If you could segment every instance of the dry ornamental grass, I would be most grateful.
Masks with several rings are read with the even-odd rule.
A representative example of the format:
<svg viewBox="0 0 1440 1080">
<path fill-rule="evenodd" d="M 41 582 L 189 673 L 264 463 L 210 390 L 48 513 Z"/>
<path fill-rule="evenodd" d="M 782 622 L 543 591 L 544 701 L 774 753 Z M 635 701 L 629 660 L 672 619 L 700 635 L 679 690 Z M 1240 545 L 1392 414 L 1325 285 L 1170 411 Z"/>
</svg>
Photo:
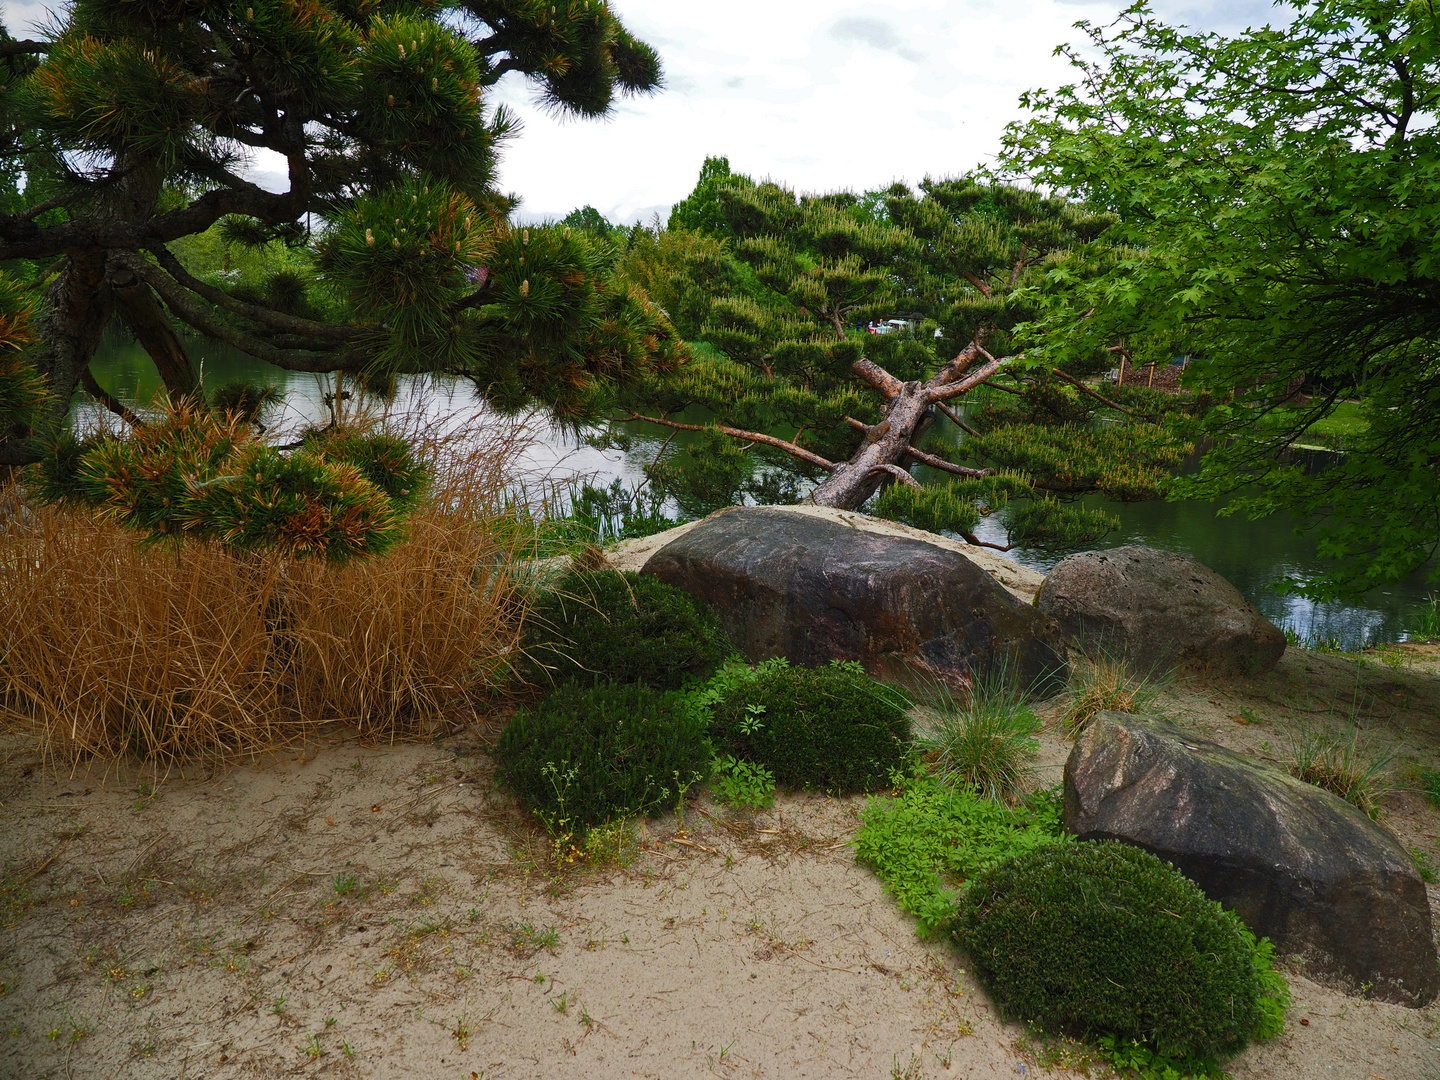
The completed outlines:
<svg viewBox="0 0 1440 1080">
<path fill-rule="evenodd" d="M 75 510 L 47 506 L 14 514 L 0 528 L 0 721 L 12 730 L 33 731 L 50 759 L 135 756 L 162 763 L 233 758 L 296 742 L 324 724 L 340 721 L 372 741 L 414 736 L 433 728 L 453 706 L 495 682 L 515 645 L 527 592 L 514 569 L 529 535 L 510 516 L 505 482 L 524 439 L 520 429 L 488 426 L 478 435 L 439 435 L 410 431 L 435 474 L 429 498 L 410 519 L 408 539 L 383 557 L 342 567 L 272 555 L 250 556 L 192 540 L 181 547 L 143 546 L 134 534 Z"/>
</svg>

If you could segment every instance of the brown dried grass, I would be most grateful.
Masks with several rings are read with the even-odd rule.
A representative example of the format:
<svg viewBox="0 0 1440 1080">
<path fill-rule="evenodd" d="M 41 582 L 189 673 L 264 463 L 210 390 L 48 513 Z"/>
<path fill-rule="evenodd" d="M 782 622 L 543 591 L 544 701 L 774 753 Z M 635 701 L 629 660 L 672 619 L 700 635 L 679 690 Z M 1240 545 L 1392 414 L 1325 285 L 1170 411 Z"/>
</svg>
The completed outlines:
<svg viewBox="0 0 1440 1080">
<path fill-rule="evenodd" d="M 507 474 L 527 440 L 522 429 L 501 427 L 457 435 L 411 431 L 436 471 L 431 496 L 411 520 L 408 539 L 384 557 L 340 568 L 319 563 L 240 555 L 208 543 L 188 542 L 178 550 L 140 545 L 134 534 L 77 511 L 42 506 L 11 515 L 0 531 L 0 727 L 35 734 L 48 760 L 138 758 L 158 764 L 245 758 L 304 740 L 326 724 L 342 724 L 369 742 L 425 736 L 500 682 L 518 637 L 528 592 L 520 569 L 533 535 L 509 508 Z"/>
</svg>

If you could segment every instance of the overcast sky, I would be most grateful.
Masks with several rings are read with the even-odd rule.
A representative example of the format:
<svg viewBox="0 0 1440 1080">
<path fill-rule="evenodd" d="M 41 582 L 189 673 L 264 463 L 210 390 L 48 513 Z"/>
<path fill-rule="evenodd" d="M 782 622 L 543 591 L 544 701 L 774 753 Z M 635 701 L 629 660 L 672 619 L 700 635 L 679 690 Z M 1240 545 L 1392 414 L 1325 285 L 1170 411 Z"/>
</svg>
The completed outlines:
<svg viewBox="0 0 1440 1080">
<path fill-rule="evenodd" d="M 504 153 L 500 184 L 522 197 L 525 218 L 557 217 L 588 203 L 615 221 L 628 223 L 662 213 L 689 192 L 706 155 L 727 155 L 736 170 L 782 181 L 803 190 L 863 189 L 957 173 L 994 158 L 1004 126 L 1019 116 L 1018 97 L 1027 88 L 1059 85 L 1069 77 L 1067 65 L 1052 55 L 1056 45 L 1081 37 L 1071 24 L 1081 19 L 1108 23 L 1123 5 L 1116 0 L 895 0 L 866 4 L 813 0 L 612 0 L 612 7 L 635 34 L 659 49 L 666 71 L 666 89 L 652 97 L 625 99 L 606 121 L 557 120 L 535 106 L 528 85 L 510 75 L 491 96 L 516 110 L 525 127 Z M 1155 8 L 1170 20 L 1230 32 L 1284 17 L 1266 0 L 1156 0 Z M 25 0 L 3 0 L 4 23 L 21 37 L 54 5 Z M 268 187 L 284 187 L 278 159 L 255 161 L 254 173 Z"/>
</svg>

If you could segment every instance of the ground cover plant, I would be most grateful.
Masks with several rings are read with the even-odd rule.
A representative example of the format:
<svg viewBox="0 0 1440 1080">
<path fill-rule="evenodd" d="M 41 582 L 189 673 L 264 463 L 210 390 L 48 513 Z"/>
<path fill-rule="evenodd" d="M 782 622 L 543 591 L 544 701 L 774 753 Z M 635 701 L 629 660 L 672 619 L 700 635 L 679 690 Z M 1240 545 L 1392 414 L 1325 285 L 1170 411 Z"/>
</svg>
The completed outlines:
<svg viewBox="0 0 1440 1080">
<path fill-rule="evenodd" d="M 568 574 L 538 600 L 529 614 L 522 672 L 531 682 L 598 676 L 618 683 L 641 682 L 662 689 L 678 689 L 685 681 L 708 677 L 729 653 L 731 646 L 714 610 L 681 590 L 651 576 L 628 572 L 576 570 Z"/>
<path fill-rule="evenodd" d="M 1064 841 L 1060 823 L 1061 804 L 1057 790 L 1037 792 L 1019 806 L 1009 807 L 967 788 L 954 787 L 929 775 L 901 776 L 894 795 L 872 799 L 865 809 L 862 824 L 855 837 L 857 859 L 874 869 L 899 906 L 917 919 L 917 934 L 931 938 L 950 926 L 956 916 L 961 888 L 966 880 L 987 867 L 1018 854 Z"/>
<path fill-rule="evenodd" d="M 561 684 L 542 700 L 519 711 L 505 726 L 495 747 L 496 774 L 541 821 L 557 841 L 580 835 L 591 828 L 676 807 L 688 788 L 707 779 L 713 752 L 706 734 L 707 718 L 687 697 L 640 683 L 620 684 L 597 680 L 589 683 L 574 681 Z"/>
<path fill-rule="evenodd" d="M 1235 915 L 1222 910 L 1181 874 L 1151 854 L 1115 841 L 1041 846 L 976 874 L 962 900 L 953 935 L 969 956 L 986 987 L 1007 1014 L 1053 1030 L 1088 1036 L 1109 1035 L 1114 1049 L 1131 1039 L 1161 1056 L 1184 1063 L 1185 1071 L 1214 1072 L 1216 1059 L 1233 1054 L 1254 1039 L 1271 1037 L 1280 1030 L 1289 990 L 1271 967 L 1269 943 L 1258 943 Z"/>
<path fill-rule="evenodd" d="M 712 736 L 718 751 L 764 766 L 780 787 L 817 789 L 844 793 L 871 790 L 886 784 L 893 771 L 904 766 L 910 752 L 911 722 L 906 710 L 909 703 L 898 691 L 875 682 L 858 663 L 837 661 L 817 669 L 795 668 L 782 658 L 763 662 L 752 669 L 736 662 L 725 666 L 701 697 L 713 707 Z"/>
</svg>

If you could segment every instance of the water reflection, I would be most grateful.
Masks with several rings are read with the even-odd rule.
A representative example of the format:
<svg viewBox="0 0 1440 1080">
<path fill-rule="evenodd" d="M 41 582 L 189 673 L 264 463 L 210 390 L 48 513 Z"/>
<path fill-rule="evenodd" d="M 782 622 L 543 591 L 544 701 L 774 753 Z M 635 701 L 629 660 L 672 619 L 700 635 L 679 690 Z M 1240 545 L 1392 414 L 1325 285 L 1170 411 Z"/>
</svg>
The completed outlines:
<svg viewBox="0 0 1440 1080">
<path fill-rule="evenodd" d="M 1276 593 L 1272 584 L 1289 576 L 1303 576 L 1321 569 L 1312 536 L 1295 534 L 1292 520 L 1279 516 L 1259 521 L 1216 516 L 1223 503 L 1180 502 L 1109 503 L 1094 497 L 1086 503 L 1103 507 L 1120 518 L 1122 527 L 1099 546 L 1143 544 L 1188 554 L 1227 578 L 1272 621 L 1309 639 L 1334 640 L 1347 649 L 1404 638 L 1405 627 L 1436 587 L 1425 584 L 1425 570 L 1398 586 L 1371 592 L 1353 604 L 1318 603 Z M 603 485 L 618 477 L 631 486 L 643 479 L 643 470 L 668 438 L 683 446 L 695 442 L 696 436 L 643 424 L 623 425 L 635 441 L 627 453 L 597 450 L 570 434 L 535 419 L 533 429 L 539 436 L 521 458 L 524 475 L 560 485 L 577 478 Z M 275 425 L 289 429 L 326 422 L 332 385 L 328 378 L 282 371 L 219 343 L 187 342 L 210 387 L 241 378 L 285 391 L 285 403 Z M 466 423 L 499 422 L 467 382 L 418 377 L 402 380 L 392 407 L 396 411 L 419 410 L 437 420 L 461 416 Z M 122 334 L 109 337 L 93 368 L 102 387 L 126 401 L 149 401 L 162 389 L 153 364 L 140 346 Z M 1006 556 L 1045 573 L 1061 556 L 1017 549 Z M 984 522 L 978 531 L 982 539 L 1003 543 L 1003 531 L 997 523 Z M 953 438 L 961 435 L 947 420 L 941 422 Z"/>
</svg>

